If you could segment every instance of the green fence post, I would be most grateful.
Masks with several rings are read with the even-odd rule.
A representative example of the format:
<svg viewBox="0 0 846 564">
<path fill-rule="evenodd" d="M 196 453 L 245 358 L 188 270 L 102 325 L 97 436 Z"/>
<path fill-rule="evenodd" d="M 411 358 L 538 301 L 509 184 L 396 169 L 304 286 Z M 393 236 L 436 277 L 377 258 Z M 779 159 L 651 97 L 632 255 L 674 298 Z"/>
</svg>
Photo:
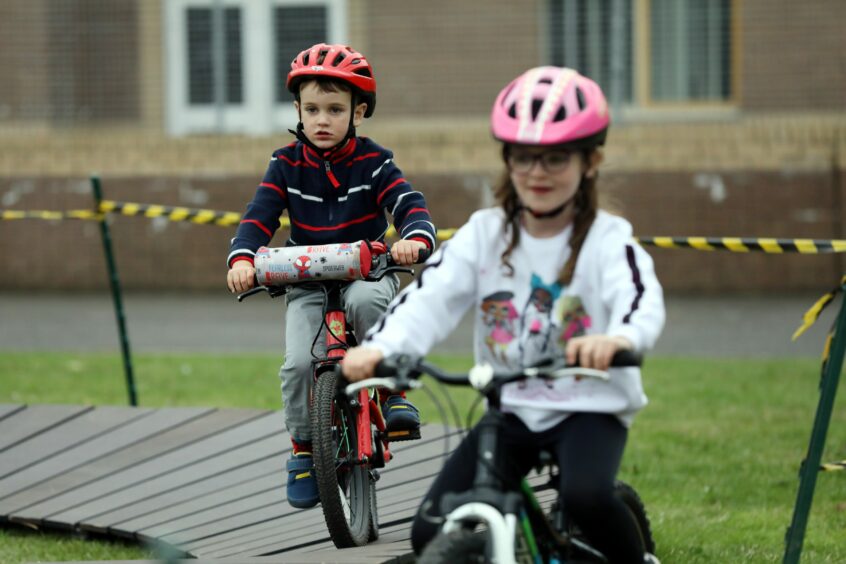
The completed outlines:
<svg viewBox="0 0 846 564">
<path fill-rule="evenodd" d="M 800 483 L 791 524 L 787 531 L 783 564 L 797 564 L 800 559 L 803 541 L 814 493 L 817 476 L 820 469 L 825 440 L 830 421 L 846 348 L 846 294 L 844 293 L 832 340 L 828 358 L 823 365 L 820 386 L 820 396 L 807 454 L 800 467 Z M 846 285 L 843 285 L 841 289 L 846 293 Z"/>
<path fill-rule="evenodd" d="M 120 283 L 112 249 L 110 233 L 105 214 L 102 214 L 99 220 L 100 229 L 107 266 L 111 290 L 118 327 L 126 382 L 130 406 L 138 406 L 137 397 L 133 374 L 133 370 L 122 302 Z M 100 213 L 102 194 L 99 176 L 92 176 L 91 179 L 95 203 L 95 212 Z"/>
</svg>

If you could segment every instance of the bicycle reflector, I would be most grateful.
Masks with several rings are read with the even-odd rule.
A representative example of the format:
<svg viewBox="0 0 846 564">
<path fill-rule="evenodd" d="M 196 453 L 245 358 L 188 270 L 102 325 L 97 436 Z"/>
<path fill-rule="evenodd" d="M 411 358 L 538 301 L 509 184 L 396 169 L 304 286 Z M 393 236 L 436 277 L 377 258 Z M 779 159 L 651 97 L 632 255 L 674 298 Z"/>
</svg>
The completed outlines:
<svg viewBox="0 0 846 564">
<path fill-rule="evenodd" d="M 315 280 L 360 280 L 365 278 L 370 271 L 371 251 L 363 241 L 353 243 L 318 245 L 310 245 L 274 248 L 262 247 L 256 252 L 254 264 L 258 281 L 264 285 L 280 285 Z"/>
</svg>

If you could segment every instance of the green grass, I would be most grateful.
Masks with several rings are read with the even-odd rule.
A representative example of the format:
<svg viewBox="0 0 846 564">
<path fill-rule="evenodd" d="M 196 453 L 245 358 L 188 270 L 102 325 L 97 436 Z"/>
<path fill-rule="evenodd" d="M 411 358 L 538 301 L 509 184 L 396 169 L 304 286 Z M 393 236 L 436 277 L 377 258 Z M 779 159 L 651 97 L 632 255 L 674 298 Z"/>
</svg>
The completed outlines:
<svg viewBox="0 0 846 564">
<path fill-rule="evenodd" d="M 646 503 L 662 560 L 669 563 L 780 562 L 798 486 L 798 467 L 806 451 L 818 399 L 819 364 L 813 360 L 718 360 L 649 358 L 643 377 L 650 404 L 638 417 L 632 429 L 620 477 L 634 485 Z M 279 408 L 278 357 L 268 356 L 139 355 L 134 359 L 140 405 Z M 127 404 L 120 360 L 113 355 L 0 354 L 0 403 Z M 820 473 L 803 551 L 803 562 L 830 563 L 846 561 L 843 532 L 846 528 L 846 473 Z M 0 562 L 12 564 L 25 561 L 148 558 L 146 551 L 123 545 L 86 542 L 53 535 L 0 529 Z M 846 400 L 841 386 L 826 444 L 825 461 L 846 459 Z M 418 391 L 412 397 L 428 421 L 439 417 L 427 396 Z M 433 361 L 453 371 L 468 367 L 467 357 L 432 357 Z M 449 388 L 449 395 L 465 409 L 475 396 L 468 390 Z"/>
</svg>

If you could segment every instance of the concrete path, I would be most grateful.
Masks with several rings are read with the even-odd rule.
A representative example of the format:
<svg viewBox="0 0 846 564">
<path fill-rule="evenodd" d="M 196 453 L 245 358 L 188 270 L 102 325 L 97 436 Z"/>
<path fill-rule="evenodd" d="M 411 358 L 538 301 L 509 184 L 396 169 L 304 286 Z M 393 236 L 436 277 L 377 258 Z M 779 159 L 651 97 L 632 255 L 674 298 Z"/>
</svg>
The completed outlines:
<svg viewBox="0 0 846 564">
<path fill-rule="evenodd" d="M 747 296 L 711 297 L 667 296 L 667 325 L 653 355 L 763 358 L 786 357 L 819 357 L 826 333 L 840 306 L 839 300 L 829 306 L 819 321 L 796 342 L 791 342 L 790 336 L 800 323 L 804 312 L 819 298 L 819 294 L 786 296 Z M 224 353 L 281 351 L 284 343 L 284 306 L 281 300 L 272 301 L 265 296 L 256 296 L 240 304 L 228 293 L 215 294 L 129 294 L 124 296 L 125 313 L 132 352 L 199 352 Z M 116 320 L 110 293 L 77 295 L 0 293 L 0 351 L 119 351 Z M 470 352 L 472 327 L 466 320 L 451 338 L 436 349 L 440 352 Z"/>
</svg>

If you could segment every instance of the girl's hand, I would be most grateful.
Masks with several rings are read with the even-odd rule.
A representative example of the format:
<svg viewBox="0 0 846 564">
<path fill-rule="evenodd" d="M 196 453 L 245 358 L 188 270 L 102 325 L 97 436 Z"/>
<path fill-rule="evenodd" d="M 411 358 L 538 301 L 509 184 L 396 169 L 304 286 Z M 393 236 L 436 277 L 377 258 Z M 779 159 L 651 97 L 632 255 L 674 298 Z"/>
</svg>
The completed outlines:
<svg viewBox="0 0 846 564">
<path fill-rule="evenodd" d="M 399 240 L 391 246 L 391 252 L 394 262 L 401 265 L 409 265 L 417 263 L 419 250 L 427 247 L 423 242 L 414 240 Z"/>
<path fill-rule="evenodd" d="M 227 285 L 231 293 L 242 293 L 252 288 L 255 284 L 255 275 L 256 271 L 254 267 L 249 261 L 243 260 L 239 260 L 233 264 L 227 274 Z"/>
<path fill-rule="evenodd" d="M 341 362 L 342 371 L 347 380 L 354 382 L 369 378 L 373 376 L 376 366 L 384 357 L 381 351 L 375 348 L 363 347 L 354 347 L 349 349 Z"/>
<path fill-rule="evenodd" d="M 576 337 L 568 341 L 565 352 L 567 363 L 572 364 L 578 362 L 581 367 L 603 370 L 607 370 L 615 353 L 620 350 L 630 350 L 634 347 L 629 340 L 620 336 L 596 335 L 585 335 L 587 336 Z"/>
</svg>

